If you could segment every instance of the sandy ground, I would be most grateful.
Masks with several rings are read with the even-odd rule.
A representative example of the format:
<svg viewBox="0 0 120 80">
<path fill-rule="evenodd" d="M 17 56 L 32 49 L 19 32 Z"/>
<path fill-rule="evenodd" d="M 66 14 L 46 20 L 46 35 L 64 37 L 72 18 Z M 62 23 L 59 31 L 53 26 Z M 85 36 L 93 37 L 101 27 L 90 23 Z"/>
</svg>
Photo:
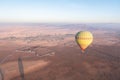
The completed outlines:
<svg viewBox="0 0 120 80">
<path fill-rule="evenodd" d="M 0 74 L 0 78 L 4 77 L 4 80 L 21 80 L 21 75 L 20 77 L 18 58 L 21 57 L 23 63 L 24 73 L 25 80 L 120 80 L 119 71 L 120 73 L 120 67 L 119 69 L 120 63 L 120 48 L 120 38 L 118 34 L 114 31 L 103 29 L 91 29 L 88 27 L 79 26 L 77 25 L 79 27 L 71 27 L 67 28 L 62 26 L 58 27 L 51 25 L 28 26 L 24 25 L 24 26 L 15 25 L 13 26 L 0 27 L 0 67 L 1 71 L 0 71 L 3 75 Z M 80 49 L 76 43 L 74 37 L 77 32 L 81 30 L 89 30 L 93 33 L 94 39 L 93 43 L 89 46 L 85 53 L 86 54 L 82 54 Z M 68 25 L 63 25 L 66 26 Z"/>
<path fill-rule="evenodd" d="M 12 79 L 12 78 L 20 75 L 19 71 L 18 62 L 16 61 L 11 61 L 13 62 L 6 63 L 1 66 L 1 67 L 4 71 L 4 72 L 5 77 L 6 75 L 5 80 L 9 80 Z M 36 70 L 41 68 L 47 65 L 48 63 L 48 62 L 40 60 L 36 61 L 23 61 L 24 69 L 24 74 L 28 74 L 28 73 L 36 71 Z"/>
</svg>

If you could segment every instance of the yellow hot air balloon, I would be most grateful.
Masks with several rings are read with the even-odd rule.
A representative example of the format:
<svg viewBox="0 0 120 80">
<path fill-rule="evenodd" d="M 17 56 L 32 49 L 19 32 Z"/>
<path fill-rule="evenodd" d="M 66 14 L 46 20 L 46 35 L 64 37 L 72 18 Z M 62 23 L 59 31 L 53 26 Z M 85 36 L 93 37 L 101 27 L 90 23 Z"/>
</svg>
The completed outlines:
<svg viewBox="0 0 120 80">
<path fill-rule="evenodd" d="M 76 41 L 80 48 L 81 48 L 82 52 L 84 52 L 87 47 L 91 44 L 93 40 L 93 36 L 91 32 L 87 31 L 81 31 L 77 33 L 75 37 Z"/>
</svg>

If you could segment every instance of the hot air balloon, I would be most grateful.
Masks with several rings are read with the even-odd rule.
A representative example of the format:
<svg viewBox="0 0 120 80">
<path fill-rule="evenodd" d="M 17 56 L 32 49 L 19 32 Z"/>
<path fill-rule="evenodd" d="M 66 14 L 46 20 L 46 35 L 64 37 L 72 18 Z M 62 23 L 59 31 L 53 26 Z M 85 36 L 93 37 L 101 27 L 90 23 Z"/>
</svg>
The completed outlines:
<svg viewBox="0 0 120 80">
<path fill-rule="evenodd" d="M 84 54 L 85 49 L 91 44 L 93 40 L 93 36 L 91 32 L 87 31 L 81 31 L 77 33 L 75 37 L 75 39 L 77 43 Z"/>
</svg>

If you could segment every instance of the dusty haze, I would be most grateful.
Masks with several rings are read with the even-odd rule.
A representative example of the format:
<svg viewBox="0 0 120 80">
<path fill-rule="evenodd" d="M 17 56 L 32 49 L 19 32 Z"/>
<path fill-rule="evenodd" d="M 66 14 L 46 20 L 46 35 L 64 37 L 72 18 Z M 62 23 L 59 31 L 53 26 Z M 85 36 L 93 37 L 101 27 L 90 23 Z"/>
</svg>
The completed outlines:
<svg viewBox="0 0 120 80">
<path fill-rule="evenodd" d="M 18 62 L 18 58 L 21 57 L 23 63 L 25 80 L 120 80 L 120 75 L 119 77 L 120 69 L 120 24 L 31 24 L 27 23 L 29 24 L 0 24 L 0 63 L 1 73 L 4 74 L 4 80 L 21 80 L 21 75 L 20 77 Z M 90 31 L 93 33 L 94 39 L 93 43 L 88 47 L 85 53 L 87 54 L 82 54 L 79 47 L 78 46 L 75 41 L 75 34 L 79 31 L 83 31 L 85 30 Z M 3 77 L 1 76 L 0 76 L 1 79 Z"/>
</svg>

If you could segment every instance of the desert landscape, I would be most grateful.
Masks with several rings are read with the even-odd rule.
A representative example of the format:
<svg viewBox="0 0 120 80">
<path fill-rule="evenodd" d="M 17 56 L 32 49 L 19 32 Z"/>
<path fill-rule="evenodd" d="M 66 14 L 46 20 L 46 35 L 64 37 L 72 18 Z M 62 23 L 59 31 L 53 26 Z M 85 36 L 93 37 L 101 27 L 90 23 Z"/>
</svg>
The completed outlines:
<svg viewBox="0 0 120 80">
<path fill-rule="evenodd" d="M 71 24 L 55 24 L 25 23 L 17 23 L 15 24 L 11 23 L 5 24 L 7 23 L 1 23 L 0 26 L 0 80 L 120 80 L 120 24 L 114 23 L 116 24 L 108 23 L 101 23 Z M 89 31 L 93 34 L 94 38 L 93 42 L 87 49 L 84 54 L 81 51 L 79 47 L 76 43 L 75 40 L 75 36 L 78 31 Z M 21 67 L 23 72 L 22 74 L 21 69 Z"/>
</svg>

